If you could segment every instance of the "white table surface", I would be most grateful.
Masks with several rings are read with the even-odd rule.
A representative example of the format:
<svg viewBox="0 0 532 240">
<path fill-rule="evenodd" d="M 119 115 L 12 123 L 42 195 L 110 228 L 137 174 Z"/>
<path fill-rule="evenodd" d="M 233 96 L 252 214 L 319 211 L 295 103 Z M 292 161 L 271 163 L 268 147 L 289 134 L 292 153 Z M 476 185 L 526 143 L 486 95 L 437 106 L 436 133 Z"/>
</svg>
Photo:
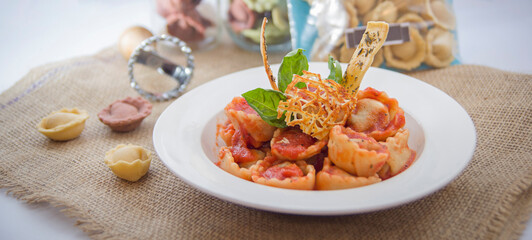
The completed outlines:
<svg viewBox="0 0 532 240">
<path fill-rule="evenodd" d="M 155 25 L 154 1 L 142 0 L 124 0 L 106 1 L 102 0 L 84 1 L 65 0 L 45 1 L 18 0 L 20 1 L 4 1 L 0 10 L 0 77 L 0 92 L 5 91 L 34 67 L 51 62 L 67 59 L 76 56 L 91 55 L 105 47 L 115 44 L 121 32 L 128 27 L 134 25 L 141 25 L 151 28 Z M 532 0 L 462 0 L 453 2 L 458 24 L 458 40 L 461 58 L 464 63 L 484 65 L 510 71 L 532 74 L 532 12 Z M 86 235 L 74 225 L 76 219 L 71 219 L 60 213 L 60 209 L 45 204 L 29 205 L 5 194 L 6 190 L 2 189 L 0 193 L 0 239 L 88 239 Z M 529 221 L 527 229 L 521 239 L 532 239 L 532 221 Z"/>
</svg>

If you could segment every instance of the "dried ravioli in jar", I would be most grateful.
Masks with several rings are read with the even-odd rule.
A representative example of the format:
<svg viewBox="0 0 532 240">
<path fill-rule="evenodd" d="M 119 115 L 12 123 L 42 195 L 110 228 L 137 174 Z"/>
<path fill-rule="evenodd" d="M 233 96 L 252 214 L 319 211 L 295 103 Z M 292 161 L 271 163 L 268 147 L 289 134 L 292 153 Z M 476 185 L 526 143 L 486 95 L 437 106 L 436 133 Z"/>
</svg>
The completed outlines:
<svg viewBox="0 0 532 240">
<path fill-rule="evenodd" d="M 235 44 L 243 49 L 251 51 L 259 51 L 259 47 L 261 32 L 261 22 L 265 16 L 271 24 L 267 25 L 267 30 L 265 36 L 270 51 L 286 51 L 290 49 L 290 31 L 286 0 L 229 0 L 227 6 L 222 9 L 222 17 L 224 17 L 227 31 Z"/>
<path fill-rule="evenodd" d="M 215 0 L 156 0 L 155 5 L 156 13 L 152 20 L 156 28 L 157 33 L 173 35 L 186 43 L 195 50 L 206 50 L 211 49 L 216 45 L 221 34 L 221 26 L 218 19 L 219 1 Z"/>
<path fill-rule="evenodd" d="M 299 0 L 288 1 L 290 18 L 294 23 L 292 34 L 293 48 L 311 49 L 305 53 L 312 61 L 326 61 L 331 56 L 343 63 L 349 62 L 364 31 L 364 27 L 368 21 L 383 21 L 390 24 L 390 32 L 384 46 L 375 57 L 372 66 L 384 68 L 403 72 L 445 67 L 460 64 L 457 44 L 456 21 L 453 10 L 452 1 L 448 0 L 315 0 L 311 1 Z M 306 4 L 307 7 L 299 7 Z"/>
</svg>

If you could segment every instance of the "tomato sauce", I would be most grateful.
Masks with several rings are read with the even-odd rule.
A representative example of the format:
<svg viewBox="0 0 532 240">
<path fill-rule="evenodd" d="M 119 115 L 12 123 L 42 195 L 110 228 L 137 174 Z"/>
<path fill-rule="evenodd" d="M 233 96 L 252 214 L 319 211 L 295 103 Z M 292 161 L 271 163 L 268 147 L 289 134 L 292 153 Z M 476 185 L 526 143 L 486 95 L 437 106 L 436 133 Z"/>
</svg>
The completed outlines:
<svg viewBox="0 0 532 240">
<path fill-rule="evenodd" d="M 350 128 L 342 128 L 342 133 L 346 135 L 349 139 L 359 139 L 369 141 L 375 141 L 374 139 L 366 135 L 355 131 Z"/>
<path fill-rule="evenodd" d="M 258 157 L 249 147 L 248 149 L 248 141 L 245 141 L 250 139 L 249 134 L 245 133 L 244 134 L 242 130 L 237 129 L 233 135 L 232 141 L 232 145 L 230 149 L 231 152 L 235 161 L 235 162 L 239 163 L 256 161 Z"/>
<path fill-rule="evenodd" d="M 287 178 L 297 177 L 301 177 L 304 175 L 302 170 L 295 164 L 294 163 L 290 163 L 290 164 L 282 166 L 276 165 L 269 168 L 261 174 L 261 176 L 267 179 L 276 179 L 283 180 Z"/>
<path fill-rule="evenodd" d="M 271 147 L 276 150 L 281 154 L 291 159 L 295 159 L 298 155 L 306 150 L 316 142 L 316 139 L 311 136 L 306 134 L 302 132 L 298 129 L 291 129 L 282 131 L 280 135 L 274 138 L 274 142 Z"/>
<path fill-rule="evenodd" d="M 251 107 L 243 97 L 236 97 L 226 106 L 226 110 L 232 109 L 237 111 L 241 111 L 248 114 L 253 114 L 258 115 L 258 113 L 252 108 Z"/>
<path fill-rule="evenodd" d="M 231 121 L 227 120 L 224 124 L 220 124 L 218 123 L 216 127 L 217 128 L 216 133 L 216 137 L 217 139 L 220 138 L 227 144 L 225 145 L 231 146 L 232 142 L 233 134 L 234 136 L 235 129 Z M 217 147 L 218 146 L 218 142 L 216 142 Z"/>
</svg>

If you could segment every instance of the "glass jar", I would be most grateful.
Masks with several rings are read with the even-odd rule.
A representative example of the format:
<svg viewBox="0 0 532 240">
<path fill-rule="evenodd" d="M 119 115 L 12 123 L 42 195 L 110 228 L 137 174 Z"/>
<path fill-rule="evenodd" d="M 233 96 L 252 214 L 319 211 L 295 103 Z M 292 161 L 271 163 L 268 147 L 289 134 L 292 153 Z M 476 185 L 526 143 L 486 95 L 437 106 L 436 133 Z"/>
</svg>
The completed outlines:
<svg viewBox="0 0 532 240">
<path fill-rule="evenodd" d="M 187 43 L 193 50 L 204 50 L 211 49 L 219 40 L 221 29 L 219 18 L 219 0 L 156 0 L 155 5 L 157 13 L 153 21 L 160 34 L 168 34 L 179 38 Z"/>
<path fill-rule="evenodd" d="M 225 24 L 230 36 L 237 45 L 244 49 L 252 51 L 259 51 L 261 26 L 264 17 L 268 18 L 265 34 L 266 42 L 269 51 L 287 51 L 291 49 L 290 38 L 290 32 L 286 0 L 230 0 L 227 8 L 226 15 Z"/>
</svg>

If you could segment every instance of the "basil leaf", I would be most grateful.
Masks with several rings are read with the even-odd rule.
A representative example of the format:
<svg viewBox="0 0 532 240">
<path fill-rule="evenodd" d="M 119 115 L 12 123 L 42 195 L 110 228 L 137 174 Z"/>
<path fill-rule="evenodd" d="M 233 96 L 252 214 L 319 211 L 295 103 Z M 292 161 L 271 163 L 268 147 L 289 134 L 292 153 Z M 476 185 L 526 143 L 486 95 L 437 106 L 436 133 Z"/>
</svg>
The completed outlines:
<svg viewBox="0 0 532 240">
<path fill-rule="evenodd" d="M 326 78 L 333 80 L 343 86 L 343 82 L 342 71 L 341 67 L 340 62 L 336 60 L 331 56 L 329 56 L 328 65 L 330 72 L 329 76 Z"/>
<path fill-rule="evenodd" d="M 298 82 L 295 84 L 295 88 L 296 87 L 300 89 L 306 88 L 307 86 L 305 82 Z"/>
<path fill-rule="evenodd" d="M 294 74 L 301 75 L 303 70 L 308 70 L 309 67 L 307 58 L 303 53 L 304 50 L 299 48 L 288 53 L 283 59 L 278 72 L 278 87 L 281 92 L 285 92 L 286 88 L 291 83 Z"/>
<path fill-rule="evenodd" d="M 286 100 L 284 94 L 278 91 L 271 90 L 267 90 L 260 88 L 256 88 L 258 89 L 251 90 L 247 92 L 242 94 L 242 95 L 251 107 L 258 113 L 261 118 L 269 124 L 275 127 L 282 128 L 287 127 L 286 122 L 284 120 L 284 116 L 278 119 L 277 116 L 277 108 L 281 100 Z"/>
</svg>

